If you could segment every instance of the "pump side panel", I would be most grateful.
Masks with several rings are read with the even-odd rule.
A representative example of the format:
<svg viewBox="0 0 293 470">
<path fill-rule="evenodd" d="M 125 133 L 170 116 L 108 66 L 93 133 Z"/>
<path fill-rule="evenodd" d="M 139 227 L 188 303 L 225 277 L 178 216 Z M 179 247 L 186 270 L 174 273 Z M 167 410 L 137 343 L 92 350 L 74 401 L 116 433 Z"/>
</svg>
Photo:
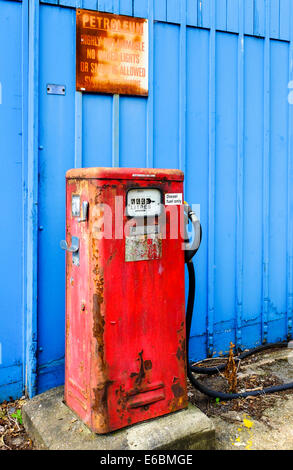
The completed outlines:
<svg viewBox="0 0 293 470">
<path fill-rule="evenodd" d="M 80 196 L 80 200 L 88 200 L 88 184 L 86 180 L 83 181 L 67 180 L 66 203 L 66 240 L 69 247 L 71 246 L 73 236 L 78 237 L 79 241 L 79 266 L 73 263 L 73 254 L 67 251 L 66 254 L 66 334 L 65 357 L 65 401 L 86 423 L 90 423 L 91 412 L 90 407 L 91 329 L 92 319 L 89 299 L 90 295 L 89 256 L 89 248 L 88 225 L 80 223 L 78 221 L 79 216 L 73 217 L 71 208 L 72 200 L 72 195 L 76 195 Z"/>
</svg>

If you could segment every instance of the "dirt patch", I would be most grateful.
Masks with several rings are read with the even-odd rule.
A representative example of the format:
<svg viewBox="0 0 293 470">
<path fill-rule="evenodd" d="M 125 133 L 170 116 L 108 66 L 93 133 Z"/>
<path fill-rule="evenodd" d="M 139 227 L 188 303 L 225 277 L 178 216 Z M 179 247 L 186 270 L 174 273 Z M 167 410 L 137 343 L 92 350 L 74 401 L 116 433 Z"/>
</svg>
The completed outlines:
<svg viewBox="0 0 293 470">
<path fill-rule="evenodd" d="M 293 398 L 293 389 L 278 392 L 271 394 L 264 394 L 254 397 L 241 398 L 227 401 L 211 398 L 201 393 L 188 382 L 188 393 L 189 401 L 203 411 L 214 423 L 216 431 L 217 448 L 229 450 L 246 449 L 293 449 L 293 426 L 292 422 Z M 263 352 L 245 359 L 238 365 L 237 376 L 237 392 L 259 389 L 279 385 L 293 381 L 293 351 L 286 349 Z M 209 376 L 200 374 L 195 375 L 196 379 L 212 390 L 229 393 L 229 384 L 222 371 L 216 375 Z M 223 360 L 214 359 L 196 365 L 204 367 L 218 366 Z"/>
<path fill-rule="evenodd" d="M 0 450 L 31 450 L 34 448 L 31 440 L 27 434 L 24 428 L 22 420 L 22 414 L 21 410 L 23 405 L 25 402 L 24 398 L 19 400 L 9 402 L 5 401 L 0 405 Z"/>
</svg>

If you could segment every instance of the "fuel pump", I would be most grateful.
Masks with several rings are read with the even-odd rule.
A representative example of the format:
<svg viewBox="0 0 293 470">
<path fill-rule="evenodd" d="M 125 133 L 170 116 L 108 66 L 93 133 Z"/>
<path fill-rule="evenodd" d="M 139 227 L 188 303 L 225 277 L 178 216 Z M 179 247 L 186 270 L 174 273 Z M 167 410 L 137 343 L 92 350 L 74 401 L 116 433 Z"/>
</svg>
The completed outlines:
<svg viewBox="0 0 293 470">
<path fill-rule="evenodd" d="M 183 247 L 185 241 L 184 224 L 183 173 L 178 170 L 123 168 L 90 168 L 69 170 L 66 175 L 66 239 L 60 245 L 66 252 L 66 337 L 65 360 L 65 401 L 95 433 L 106 433 L 126 426 L 185 408 L 188 404 L 187 395 L 186 332 L 185 319 L 185 256 L 191 258 L 197 248 L 198 238 L 189 246 L 185 254 Z M 194 214 L 187 207 L 187 216 L 198 229 L 198 223 Z"/>
</svg>

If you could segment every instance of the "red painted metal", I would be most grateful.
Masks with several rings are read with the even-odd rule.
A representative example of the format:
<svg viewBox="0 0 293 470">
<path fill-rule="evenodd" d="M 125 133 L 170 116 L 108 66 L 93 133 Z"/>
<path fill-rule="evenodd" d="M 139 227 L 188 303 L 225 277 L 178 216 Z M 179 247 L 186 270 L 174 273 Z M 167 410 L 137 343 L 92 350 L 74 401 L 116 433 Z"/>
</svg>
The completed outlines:
<svg viewBox="0 0 293 470">
<path fill-rule="evenodd" d="M 125 209 L 127 189 L 142 187 L 157 187 L 164 193 L 183 193 L 183 173 L 178 170 L 96 168 L 92 169 L 70 170 L 67 174 L 67 221 L 66 234 L 68 246 L 73 235 L 80 239 L 79 266 L 73 264 L 71 252 L 66 254 L 66 354 L 65 401 L 95 433 L 106 433 L 142 421 L 187 407 L 185 333 L 184 254 L 182 250 L 182 239 L 178 228 L 179 238 L 172 239 L 169 228 L 172 211 L 178 210 L 178 206 L 169 206 L 170 216 L 166 216 L 166 238 L 161 241 L 161 256 L 151 256 L 149 260 L 125 262 L 125 236 L 98 239 L 97 235 L 102 216 L 112 219 L 114 233 L 114 221 L 118 212 L 117 205 L 115 215 L 115 196 L 119 196 Z M 81 201 L 89 201 L 89 214 L 87 222 L 78 222 L 78 218 L 71 215 L 71 194 L 81 195 Z M 112 216 L 98 209 L 99 204 L 108 204 L 112 210 Z M 129 220 L 123 215 L 123 225 Z M 183 214 L 181 209 L 177 227 Z"/>
</svg>

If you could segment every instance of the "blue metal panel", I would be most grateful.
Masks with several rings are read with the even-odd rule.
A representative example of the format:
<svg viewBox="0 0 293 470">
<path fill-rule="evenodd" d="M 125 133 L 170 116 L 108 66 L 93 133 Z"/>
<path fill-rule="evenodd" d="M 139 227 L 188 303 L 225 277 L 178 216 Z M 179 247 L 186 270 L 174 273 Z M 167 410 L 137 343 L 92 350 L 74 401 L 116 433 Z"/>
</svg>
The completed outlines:
<svg viewBox="0 0 293 470">
<path fill-rule="evenodd" d="M 244 233 L 243 246 L 243 300 L 242 323 L 242 343 L 250 347 L 261 342 L 261 319 L 260 314 L 262 307 L 262 185 L 263 163 L 263 128 L 264 124 L 263 113 L 263 95 L 264 73 L 263 69 L 264 55 L 264 40 L 246 36 L 245 42 L 244 75 L 244 180 L 244 197 L 243 220 Z"/>
<path fill-rule="evenodd" d="M 270 0 L 270 37 L 278 39 L 279 38 L 280 20 L 280 0 Z"/>
<path fill-rule="evenodd" d="M 202 27 L 207 28 L 211 27 L 211 24 L 214 20 L 215 15 L 214 13 L 216 0 L 198 0 L 198 8 L 199 6 L 198 14 L 198 18 Z"/>
<path fill-rule="evenodd" d="M 293 131 L 292 133 L 293 125 L 293 110 L 292 101 L 289 108 L 288 125 L 288 203 L 288 211 L 287 218 L 288 222 L 287 227 L 288 232 L 287 239 L 287 337 L 291 337 L 292 333 L 293 309 L 293 187 L 292 183 L 293 179 Z M 293 86 L 293 28 L 291 28 L 290 35 L 291 40 L 289 48 L 289 83 L 288 88 Z M 290 8 L 288 17 L 290 18 L 290 24 L 293 25 L 293 6 L 291 1 Z M 288 100 L 290 97 L 289 93 Z"/>
<path fill-rule="evenodd" d="M 286 296 L 287 288 L 286 273 L 287 259 L 287 206 L 288 182 L 287 178 L 288 150 L 288 106 L 286 86 L 288 82 L 289 50 L 288 44 L 284 42 L 271 41 L 271 92 L 270 96 L 271 118 L 270 146 L 269 179 L 270 202 L 269 207 L 269 287 L 268 338 L 269 342 L 284 338 L 286 331 L 286 318 L 287 300 Z"/>
<path fill-rule="evenodd" d="M 98 96 L 90 94 L 83 96 L 83 150 L 82 166 L 86 167 L 99 166 L 111 166 L 112 162 L 112 104 L 113 98 L 110 96 Z"/>
<path fill-rule="evenodd" d="M 270 40 L 269 36 L 270 26 L 270 7 L 269 2 L 266 3 L 265 20 L 265 30 L 264 53 L 264 84 L 263 88 L 264 100 L 264 106 L 263 110 L 264 118 L 263 141 L 263 191 L 262 200 L 263 204 L 262 217 L 263 225 L 262 248 L 262 267 L 263 269 L 262 280 L 262 342 L 267 342 L 268 330 L 269 293 L 269 217 L 269 171 L 270 149 L 270 118 L 271 114 L 270 101 L 270 89 L 271 85 L 270 80 Z"/>
<path fill-rule="evenodd" d="M 236 201 L 237 189 L 236 185 L 237 177 L 237 91 L 237 36 L 223 33 L 217 33 L 216 42 L 217 53 L 216 58 L 216 152 L 215 183 L 215 288 L 215 330 L 214 347 L 216 351 L 229 348 L 229 342 L 235 340 L 234 324 L 235 320 L 235 284 L 230 280 L 235 279 L 236 239 Z M 225 213 L 225 220 L 222 219 Z M 223 329 L 225 334 L 223 339 Z"/>
<path fill-rule="evenodd" d="M 292 34 L 290 31 L 290 21 L 292 25 L 292 20 L 291 16 L 290 11 L 292 7 L 292 2 L 289 1 L 291 0 L 280 0 L 280 11 L 279 15 L 280 23 L 280 34 L 279 36 L 281 40 L 292 40 Z M 292 30 L 292 26 L 291 27 Z"/>
<path fill-rule="evenodd" d="M 222 31 L 226 31 L 227 27 L 227 0 L 218 0 L 216 3 L 216 27 L 217 29 Z"/>
<path fill-rule="evenodd" d="M 207 353 L 209 356 L 213 354 L 214 346 L 213 344 L 214 338 L 215 291 L 215 164 L 216 142 L 216 43 L 215 18 L 213 15 L 210 33 L 209 48 L 209 103 L 208 107 L 209 117 L 209 138 L 208 161 L 208 166 L 209 170 L 208 177 L 208 241 L 207 266 L 208 272 L 207 291 L 208 295 L 207 310 Z"/>
<path fill-rule="evenodd" d="M 240 34 L 239 21 L 239 16 L 240 12 L 239 12 L 242 8 L 242 2 L 239 0 L 238 1 L 232 0 L 227 0 L 227 30 L 231 32 L 239 32 Z"/>
<path fill-rule="evenodd" d="M 120 0 L 120 9 L 119 13 L 125 15 L 132 15 L 133 13 L 133 1 L 131 0 Z"/>
<path fill-rule="evenodd" d="M 208 194 L 209 162 L 207 157 L 209 153 L 209 64 L 208 60 L 210 35 L 209 31 L 192 28 L 188 28 L 187 33 L 187 110 L 186 119 L 187 123 L 186 134 L 186 166 L 187 170 L 185 175 L 186 185 L 186 200 L 200 205 L 200 217 L 203 228 L 208 226 Z M 191 333 L 193 337 L 190 343 L 190 351 L 195 352 L 198 357 L 206 357 L 206 321 L 208 296 L 207 287 L 208 271 L 207 262 L 208 230 L 203 230 L 202 244 L 195 261 L 196 270 L 198 274 L 196 283 L 197 287 L 196 304 Z M 197 175 L 197 181 L 194 185 L 194 175 Z"/>
<path fill-rule="evenodd" d="M 187 24 L 191 26 L 197 26 L 197 2 L 193 0 L 187 0 L 187 6 L 186 4 L 187 12 Z"/>
<path fill-rule="evenodd" d="M 154 166 L 160 168 L 177 168 L 179 163 L 178 153 L 179 145 L 179 118 L 178 114 L 179 104 L 179 35 L 180 31 L 178 26 L 160 23 L 155 24 L 154 79 Z M 168 54 L 165 53 L 168 49 Z"/>
<path fill-rule="evenodd" d="M 166 21 L 167 15 L 167 9 L 166 0 L 153 0 L 154 10 L 154 19 L 158 21 Z"/>
<path fill-rule="evenodd" d="M 238 348 L 242 346 L 242 325 L 243 303 L 243 227 L 243 211 L 244 193 L 243 195 L 244 183 L 243 175 L 244 167 L 244 56 L 245 52 L 244 29 L 244 0 L 239 0 L 239 15 L 238 19 L 239 23 L 238 48 L 238 86 L 237 109 L 237 177 L 236 182 L 237 186 L 236 205 L 236 255 L 235 266 L 236 272 L 235 276 L 236 286 L 236 303 L 235 307 L 236 319 L 236 335 L 235 346 Z"/>
<path fill-rule="evenodd" d="M 187 19 L 186 16 L 186 0 L 181 0 L 180 23 L 180 35 L 179 42 L 180 40 L 179 61 L 179 157 L 178 166 L 185 174 L 186 164 L 186 85 L 186 70 L 187 54 L 186 49 L 187 45 L 186 36 L 187 31 L 186 24 Z M 184 190 L 186 187 L 186 183 L 184 183 Z"/>
<path fill-rule="evenodd" d="M 270 5 L 269 0 L 254 0 L 254 35 L 259 36 L 264 36 L 265 34 L 265 29 L 267 35 L 269 30 L 266 26 L 265 24 L 266 18 L 266 6 L 270 7 Z"/>
<path fill-rule="evenodd" d="M 38 385 L 39 392 L 54 384 L 59 384 L 63 382 L 64 334 L 64 284 L 65 280 L 64 267 L 64 253 L 59 248 L 59 241 L 64 238 L 65 188 L 65 171 L 74 166 L 75 146 L 75 63 L 74 59 L 75 15 L 75 10 L 42 5 L 40 9 L 40 57 L 46 58 L 40 62 L 40 79 L 39 83 L 40 105 L 40 117 L 39 140 L 40 147 L 39 158 L 39 251 L 38 261 L 39 271 L 38 296 L 38 366 L 39 370 Z M 47 95 L 47 83 L 64 85 L 66 89 L 66 95 Z M 95 147 L 97 153 L 100 148 Z"/>
<path fill-rule="evenodd" d="M 0 237 L 1 247 L 0 280 L 0 307 L 1 315 L 0 338 L 0 402 L 5 399 L 21 395 L 23 391 L 23 377 L 22 373 L 23 355 L 23 330 L 24 326 L 22 315 L 22 258 L 23 248 L 22 241 L 23 225 L 22 200 L 22 80 L 20 63 L 22 63 L 22 4 L 14 2 L 0 2 L 0 42 L 6 46 L 1 48 L 0 59 L 0 164 L 1 179 L 0 194 L 2 202 L 2 220 Z"/>
<path fill-rule="evenodd" d="M 254 0 L 245 0 L 245 9 L 244 13 L 245 19 L 245 34 L 252 35 L 253 35 L 254 23 Z"/>
<path fill-rule="evenodd" d="M 146 160 L 146 105 L 147 107 L 146 99 L 137 97 L 121 97 L 120 102 L 120 166 L 129 167 L 144 167 Z"/>
<path fill-rule="evenodd" d="M 133 15 L 136 17 L 148 18 L 148 6 L 149 0 L 134 0 L 134 8 Z"/>
<path fill-rule="evenodd" d="M 146 167 L 150 168 L 154 167 L 154 0 L 148 0 L 148 4 L 149 34 L 149 92 L 147 102 L 147 133 L 146 140 L 147 138 L 146 159 Z"/>
<path fill-rule="evenodd" d="M 181 1 L 183 0 L 167 0 L 167 7 L 166 5 L 167 11 L 167 22 L 172 23 L 180 23 L 180 12 L 181 14 L 180 7 L 182 3 L 185 3 Z M 186 8 L 184 4 L 184 9 L 186 13 Z"/>
</svg>

